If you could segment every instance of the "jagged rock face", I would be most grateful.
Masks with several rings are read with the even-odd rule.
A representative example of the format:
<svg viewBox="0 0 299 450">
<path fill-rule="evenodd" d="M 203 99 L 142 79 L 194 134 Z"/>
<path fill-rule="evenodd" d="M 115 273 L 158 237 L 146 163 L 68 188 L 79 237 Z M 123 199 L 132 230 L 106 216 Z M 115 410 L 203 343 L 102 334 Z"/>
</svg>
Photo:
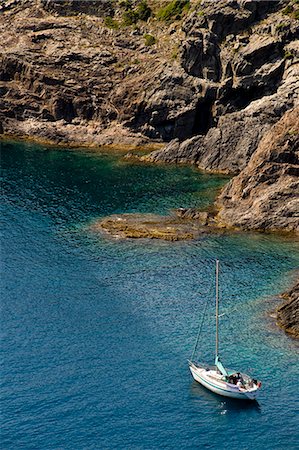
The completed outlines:
<svg viewBox="0 0 299 450">
<path fill-rule="evenodd" d="M 211 105 L 207 128 L 197 136 L 182 142 L 176 139 L 170 142 L 166 147 L 151 154 L 147 159 L 154 162 L 193 163 L 205 170 L 236 173 L 243 169 L 256 149 L 264 133 L 289 109 L 298 104 L 299 94 L 299 63 L 298 24 L 286 17 L 286 23 L 280 23 L 281 17 L 278 13 L 273 13 L 278 22 L 274 22 L 271 15 L 264 21 L 253 26 L 251 32 L 240 35 L 228 34 L 221 44 L 218 36 L 211 32 L 203 31 L 203 27 L 211 27 L 208 14 L 199 17 L 193 14 L 186 20 L 185 28 L 188 38 L 183 45 L 182 64 L 187 72 L 213 79 L 209 74 L 209 67 L 213 67 L 214 81 L 219 80 L 217 90 Z M 235 19 L 241 29 L 249 18 L 256 18 L 260 13 L 253 7 L 252 11 L 238 10 Z M 202 44 L 203 36 L 212 43 L 209 47 L 205 43 L 205 50 Z M 196 41 L 202 49 L 201 53 L 194 50 Z M 227 4 L 227 15 L 232 13 L 232 4 Z M 231 29 L 235 30 L 235 23 L 232 19 Z M 239 23 L 239 15 L 245 14 Z M 206 108 L 206 118 L 209 113 Z M 211 89 L 211 82 L 207 89 Z"/>
<path fill-rule="evenodd" d="M 130 84 L 125 84 L 118 88 L 114 102 L 115 106 L 123 112 L 119 117 L 125 125 L 138 130 L 153 139 L 157 139 L 162 138 L 167 141 L 174 137 L 181 139 L 192 135 L 195 124 L 198 98 L 203 98 L 203 91 L 204 87 L 201 80 L 191 78 L 180 68 L 173 68 L 168 64 L 163 67 L 156 70 L 150 82 L 146 79 L 147 91 L 140 94 L 139 90 L 140 86 L 134 78 Z"/>
<path fill-rule="evenodd" d="M 196 136 L 183 142 L 176 140 L 172 141 L 165 147 L 152 153 L 143 159 L 154 162 L 187 163 L 197 164 L 202 169 L 216 172 L 235 173 L 243 169 L 247 164 L 251 156 L 256 149 L 265 132 L 282 117 L 284 113 L 298 103 L 299 97 L 299 71 L 295 65 L 290 67 L 285 81 L 275 94 L 267 96 L 253 102 L 243 110 L 221 116 L 216 127 L 211 128 L 205 136 Z"/>
<path fill-rule="evenodd" d="M 216 3 L 208 0 L 202 2 L 196 11 L 187 18 L 183 25 L 184 31 L 190 35 L 196 33 L 200 28 L 208 29 L 219 37 L 219 40 L 223 40 L 224 37 L 230 34 L 237 34 L 245 30 L 254 23 L 264 18 L 265 14 L 272 12 L 281 7 L 283 2 L 277 1 L 253 1 L 221 0 Z"/>
<path fill-rule="evenodd" d="M 236 227 L 244 229 L 282 230 L 299 232 L 299 106 L 285 114 L 282 119 L 269 130 L 262 139 L 256 151 L 252 156 L 247 167 L 225 187 L 218 199 L 219 212 L 217 217 L 218 221 L 226 226 Z"/>
<path fill-rule="evenodd" d="M 181 51 L 181 62 L 182 66 L 188 74 L 199 78 L 203 78 L 208 80 L 217 82 L 220 80 L 221 74 L 220 49 L 218 45 L 218 39 L 215 34 L 208 32 L 199 32 L 197 36 L 189 38 L 183 43 Z"/>
<path fill-rule="evenodd" d="M 293 337 L 299 338 L 299 281 L 291 290 L 283 294 L 282 297 L 286 300 L 281 306 L 277 308 L 277 321 L 280 326 L 289 334 Z"/>
<path fill-rule="evenodd" d="M 298 22 L 292 17 L 282 15 L 281 10 L 288 1 L 247 1 L 191 2 L 192 6 L 183 23 L 177 22 L 172 25 L 151 19 L 147 23 L 139 21 L 137 27 L 108 28 L 103 19 L 108 16 L 120 17 L 122 11 L 118 0 L 94 0 L 90 2 L 37 0 L 33 3 L 25 0 L 6 0 L 0 7 L 1 50 L 0 65 L 0 115 L 5 131 L 32 134 L 58 142 L 76 141 L 81 134 L 78 143 L 101 142 L 99 137 L 113 129 L 126 128 L 128 134 L 137 132 L 152 140 L 167 141 L 176 138 L 182 141 L 196 135 L 203 136 L 219 123 L 224 115 L 240 111 L 254 100 L 273 94 L 287 82 L 287 70 L 296 64 L 296 51 L 292 50 L 291 56 L 285 57 L 286 48 L 298 37 Z M 144 36 L 147 32 L 157 37 L 157 45 L 146 46 Z M 219 133 L 214 130 L 211 138 L 214 142 Z M 232 165 L 236 168 L 240 157 Z M 293 95 L 290 91 L 288 105 Z"/>
</svg>

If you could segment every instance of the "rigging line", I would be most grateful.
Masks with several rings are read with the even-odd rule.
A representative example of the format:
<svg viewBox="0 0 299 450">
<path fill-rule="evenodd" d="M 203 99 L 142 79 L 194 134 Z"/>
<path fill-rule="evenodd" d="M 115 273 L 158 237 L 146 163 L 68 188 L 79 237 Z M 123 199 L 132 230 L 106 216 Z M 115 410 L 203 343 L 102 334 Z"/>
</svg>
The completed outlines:
<svg viewBox="0 0 299 450">
<path fill-rule="evenodd" d="M 199 339 L 201 334 L 204 321 L 205 316 L 208 303 L 208 299 L 209 299 L 208 295 L 207 295 L 205 304 L 203 313 L 201 322 L 198 329 L 197 337 L 196 341 L 191 358 L 191 361 L 193 361 L 194 356 L 197 350 Z M 210 286 L 208 293 L 210 293 L 212 286 Z"/>
</svg>

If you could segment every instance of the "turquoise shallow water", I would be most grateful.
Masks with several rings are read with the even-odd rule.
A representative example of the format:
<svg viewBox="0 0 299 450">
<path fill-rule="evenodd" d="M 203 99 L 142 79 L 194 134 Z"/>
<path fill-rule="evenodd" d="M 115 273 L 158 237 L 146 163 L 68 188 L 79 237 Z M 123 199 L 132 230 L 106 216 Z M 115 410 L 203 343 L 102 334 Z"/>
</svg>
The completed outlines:
<svg viewBox="0 0 299 450">
<path fill-rule="evenodd" d="M 290 238 L 249 233 L 204 238 L 196 242 L 128 241 L 109 240 L 94 236 L 87 228 L 97 217 L 117 212 L 154 212 L 163 214 L 170 208 L 181 206 L 207 205 L 225 180 L 221 177 L 201 174 L 191 168 L 136 166 L 123 162 L 116 156 L 98 155 L 92 152 L 48 149 L 28 144 L 2 143 L 2 195 L 1 396 L 1 441 L 3 449 L 148 449 L 167 448 L 298 449 L 298 345 L 277 328 L 268 314 L 276 305 L 273 295 L 286 287 L 292 280 L 299 261 L 298 245 Z M 193 382 L 186 361 L 191 354 L 206 295 L 211 297 L 200 347 L 200 358 L 211 360 L 214 348 L 213 285 L 215 257 L 221 260 L 221 308 L 224 313 L 220 325 L 222 359 L 226 365 L 251 372 L 264 382 L 259 404 L 248 404 L 222 399 Z"/>
</svg>

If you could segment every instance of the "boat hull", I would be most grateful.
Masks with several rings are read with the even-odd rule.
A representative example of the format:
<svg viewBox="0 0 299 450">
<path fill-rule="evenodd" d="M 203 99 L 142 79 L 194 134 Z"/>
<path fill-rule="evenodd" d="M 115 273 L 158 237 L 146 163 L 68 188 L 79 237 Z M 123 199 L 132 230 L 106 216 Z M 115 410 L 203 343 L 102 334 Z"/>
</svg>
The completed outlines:
<svg viewBox="0 0 299 450">
<path fill-rule="evenodd" d="M 192 364 L 189 367 L 192 375 L 195 381 L 196 381 L 209 390 L 219 395 L 226 397 L 243 400 L 255 400 L 257 396 L 258 390 L 256 389 L 249 390 L 241 389 L 236 386 L 230 385 L 219 379 L 216 379 L 216 372 L 212 370 L 205 370 L 207 369 L 197 367 Z"/>
</svg>

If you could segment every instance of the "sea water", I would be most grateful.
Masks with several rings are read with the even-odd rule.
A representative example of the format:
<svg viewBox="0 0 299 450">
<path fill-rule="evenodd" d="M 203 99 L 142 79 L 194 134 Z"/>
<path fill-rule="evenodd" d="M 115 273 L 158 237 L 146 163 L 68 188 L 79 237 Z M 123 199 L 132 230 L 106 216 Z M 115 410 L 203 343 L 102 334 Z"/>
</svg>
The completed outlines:
<svg viewBox="0 0 299 450">
<path fill-rule="evenodd" d="M 83 150 L 66 150 L 21 143 L 2 142 L 2 202 L 1 371 L 1 448 L 6 449 L 252 449 L 298 449 L 298 345 L 278 328 L 270 314 L 280 302 L 274 297 L 292 283 L 299 260 L 298 244 L 291 237 L 253 233 L 238 233 L 203 237 L 195 241 L 173 243 L 154 240 L 117 240 L 94 234 L 91 226 L 99 217 L 122 212 L 150 212 L 164 214 L 174 207 L 208 206 L 227 179 L 221 176 L 203 174 L 192 168 L 132 164 L 115 155 Z M 220 259 L 220 354 L 226 367 L 248 372 L 263 382 L 259 401 L 245 403 L 220 397 L 204 389 L 192 379 L 187 362 L 192 352 L 206 302 L 207 306 L 196 359 L 212 363 L 214 355 L 214 283 L 216 258 Z"/>
</svg>

